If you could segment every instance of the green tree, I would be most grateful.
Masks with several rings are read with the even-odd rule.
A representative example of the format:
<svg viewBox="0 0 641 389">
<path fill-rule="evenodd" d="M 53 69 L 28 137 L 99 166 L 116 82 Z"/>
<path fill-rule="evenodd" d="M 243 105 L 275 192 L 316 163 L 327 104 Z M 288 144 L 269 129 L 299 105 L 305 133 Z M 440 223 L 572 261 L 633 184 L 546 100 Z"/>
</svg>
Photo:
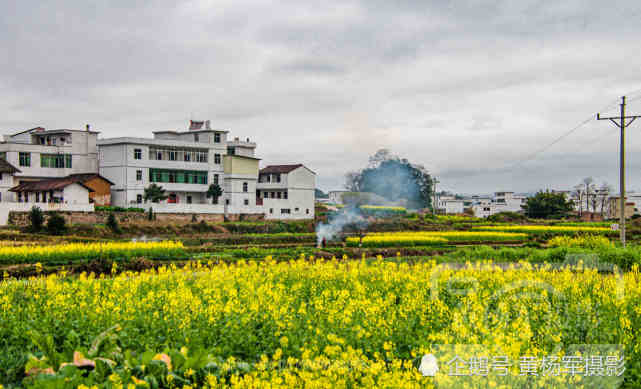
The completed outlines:
<svg viewBox="0 0 641 389">
<path fill-rule="evenodd" d="M 49 234 L 54 235 L 60 235 L 64 234 L 67 230 L 66 220 L 63 216 L 58 213 L 54 213 L 49 216 L 47 223 L 47 230 Z"/>
<path fill-rule="evenodd" d="M 567 199 L 563 193 L 554 193 L 547 191 L 539 191 L 536 195 L 528 198 L 526 203 L 523 207 L 526 215 L 531 218 L 548 219 L 557 219 L 566 217 L 574 210 L 573 202 Z"/>
<path fill-rule="evenodd" d="M 117 220 L 113 212 L 111 214 L 110 212 L 106 222 L 106 226 L 113 232 L 119 234 L 121 231 Z"/>
<path fill-rule="evenodd" d="M 39 207 L 35 206 L 33 206 L 30 211 L 29 214 L 30 227 L 31 231 L 36 232 L 40 231 L 41 230 L 44 223 L 44 215 L 42 211 Z"/>
<path fill-rule="evenodd" d="M 160 186 L 152 182 L 148 187 L 144 189 L 143 199 L 146 201 L 150 201 L 154 203 L 159 203 L 159 202 L 167 199 L 169 197 L 165 194 L 165 190 Z"/>
<path fill-rule="evenodd" d="M 212 204 L 218 204 L 218 200 L 221 195 L 222 197 L 223 191 L 218 184 L 210 184 L 206 193 L 206 197 L 208 198 L 212 198 Z"/>
</svg>

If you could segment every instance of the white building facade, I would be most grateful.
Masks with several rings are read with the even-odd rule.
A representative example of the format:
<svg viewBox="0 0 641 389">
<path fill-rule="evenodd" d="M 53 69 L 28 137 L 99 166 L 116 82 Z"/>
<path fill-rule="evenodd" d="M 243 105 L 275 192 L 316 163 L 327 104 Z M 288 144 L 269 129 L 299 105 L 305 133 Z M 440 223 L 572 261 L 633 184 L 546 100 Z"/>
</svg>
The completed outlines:
<svg viewBox="0 0 641 389">
<path fill-rule="evenodd" d="M 310 181 L 305 168 L 300 171 L 287 172 L 283 176 L 283 184 L 290 182 L 293 186 L 278 187 L 279 191 L 284 190 L 293 196 L 267 208 L 260 194 L 259 173 L 259 159 L 255 157 L 256 143 L 236 138 L 230 139 L 228 130 L 212 129 L 209 121 L 190 121 L 188 131 L 155 131 L 152 138 L 123 137 L 98 140 L 100 166 L 99 171 L 101 175 L 114 183 L 111 191 L 113 205 L 127 207 L 144 205 L 144 189 L 154 183 L 165 189 L 166 200 L 152 205 L 156 212 L 249 214 L 265 214 L 268 219 L 286 219 L 313 218 L 315 178 Z M 216 200 L 206 197 L 210 185 L 218 185 L 223 191 L 221 198 Z M 292 211 L 280 213 L 281 209 Z"/>
<path fill-rule="evenodd" d="M 479 217 L 481 218 L 486 217 L 503 212 L 516 212 L 518 213 L 523 212 L 523 205 L 525 205 L 528 197 L 520 195 L 515 195 L 514 192 L 495 192 L 492 198 L 477 197 L 472 199 L 473 201 L 472 209 L 475 217 Z"/>
<path fill-rule="evenodd" d="M 314 218 L 314 214 L 316 179 L 316 174 L 302 164 L 292 165 L 270 165 L 260 170 L 256 193 L 257 198 L 264 208 L 266 219 L 309 219 Z"/>
<path fill-rule="evenodd" d="M 153 138 L 124 137 L 103 139 L 98 141 L 100 165 L 100 174 L 115 183 L 112 189 L 112 201 L 114 205 L 126 207 L 144 203 L 143 197 L 144 189 L 154 182 L 163 188 L 169 197 L 165 202 L 171 204 L 211 204 L 213 200 L 205 197 L 210 184 L 215 184 L 224 187 L 224 167 L 223 160 L 228 150 L 227 131 L 211 129 L 208 121 L 204 122 L 191 121 L 188 131 L 156 131 Z M 249 142 L 235 142 L 243 149 L 243 153 L 252 154 L 256 144 Z"/>
<path fill-rule="evenodd" d="M 98 172 L 98 153 L 96 144 L 98 132 L 90 131 L 88 126 L 85 131 L 64 129 L 47 130 L 41 126 L 5 136 L 0 145 L 0 158 L 19 170 L 10 175 L 3 176 L 0 182 L 0 201 L 9 202 L 19 202 L 18 194 L 9 190 L 13 187 L 25 183 L 51 179 L 67 177 L 74 174 L 94 173 Z M 89 201 L 83 197 L 56 197 L 68 202 L 84 203 Z"/>
</svg>

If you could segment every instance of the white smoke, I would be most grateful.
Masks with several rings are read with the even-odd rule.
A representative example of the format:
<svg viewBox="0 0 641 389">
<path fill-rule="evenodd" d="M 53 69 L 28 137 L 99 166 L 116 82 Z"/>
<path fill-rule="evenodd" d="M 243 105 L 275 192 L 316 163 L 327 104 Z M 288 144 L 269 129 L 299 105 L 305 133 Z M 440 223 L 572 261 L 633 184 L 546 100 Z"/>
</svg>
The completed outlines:
<svg viewBox="0 0 641 389">
<path fill-rule="evenodd" d="M 327 241 L 334 239 L 347 225 L 359 225 L 360 228 L 364 228 L 368 223 L 366 218 L 361 215 L 358 209 L 350 207 L 343 209 L 327 223 L 319 223 L 316 227 L 317 244 L 319 247 L 324 238 Z"/>
</svg>

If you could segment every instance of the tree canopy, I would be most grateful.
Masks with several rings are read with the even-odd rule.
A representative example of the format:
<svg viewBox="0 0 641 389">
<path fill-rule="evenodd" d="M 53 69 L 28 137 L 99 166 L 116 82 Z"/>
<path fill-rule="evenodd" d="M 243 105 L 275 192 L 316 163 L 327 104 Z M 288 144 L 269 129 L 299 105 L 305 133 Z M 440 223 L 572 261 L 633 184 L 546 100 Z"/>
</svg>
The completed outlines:
<svg viewBox="0 0 641 389">
<path fill-rule="evenodd" d="M 169 197 L 165 194 L 165 190 L 160 186 L 152 182 L 148 187 L 144 189 L 143 197 L 145 201 L 150 201 L 153 203 L 158 203 L 167 199 Z"/>
<path fill-rule="evenodd" d="M 563 193 L 554 193 L 547 191 L 539 191 L 536 195 L 528 198 L 526 203 L 523 207 L 526 215 L 531 218 L 550 219 L 550 218 L 555 219 L 567 217 L 574 209 L 573 202 L 567 199 Z"/>
<path fill-rule="evenodd" d="M 390 201 L 407 200 L 409 206 L 419 208 L 431 207 L 432 202 L 432 178 L 422 165 L 412 164 L 408 160 L 394 155 L 388 149 L 381 149 L 370 157 L 368 167 L 362 170 L 346 173 L 346 189 L 355 192 L 372 192 Z"/>
</svg>

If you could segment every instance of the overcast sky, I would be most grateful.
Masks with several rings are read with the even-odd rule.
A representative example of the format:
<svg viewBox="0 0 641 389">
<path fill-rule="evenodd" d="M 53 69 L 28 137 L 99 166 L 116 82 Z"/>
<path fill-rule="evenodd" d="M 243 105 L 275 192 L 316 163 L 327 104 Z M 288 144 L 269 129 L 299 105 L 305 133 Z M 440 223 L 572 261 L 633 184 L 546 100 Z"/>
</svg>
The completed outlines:
<svg viewBox="0 0 641 389">
<path fill-rule="evenodd" d="M 422 164 L 441 181 L 440 187 L 463 193 L 487 193 L 497 190 L 532 191 L 542 188 L 569 189 L 586 175 L 618 186 L 618 130 L 609 122 L 592 120 L 564 139 L 527 162 L 522 161 L 607 106 L 606 112 L 617 113 L 617 100 L 623 93 L 630 94 L 630 113 L 641 113 L 640 1 L 636 0 L 505 0 L 499 1 L 465 0 L 262 1 L 254 0 L 180 1 L 81 1 L 0 1 L 0 129 L 4 133 L 35 127 L 82 129 L 87 122 L 104 137 L 131 135 L 146 136 L 159 129 L 186 129 L 188 119 L 211 119 L 213 127 L 231 130 L 231 135 L 256 140 L 262 164 L 302 162 L 317 173 L 318 186 L 325 190 L 342 188 L 344 172 L 365 167 L 368 156 L 383 146 L 415 163 Z M 628 128 L 628 187 L 641 190 L 641 120 Z"/>
</svg>

